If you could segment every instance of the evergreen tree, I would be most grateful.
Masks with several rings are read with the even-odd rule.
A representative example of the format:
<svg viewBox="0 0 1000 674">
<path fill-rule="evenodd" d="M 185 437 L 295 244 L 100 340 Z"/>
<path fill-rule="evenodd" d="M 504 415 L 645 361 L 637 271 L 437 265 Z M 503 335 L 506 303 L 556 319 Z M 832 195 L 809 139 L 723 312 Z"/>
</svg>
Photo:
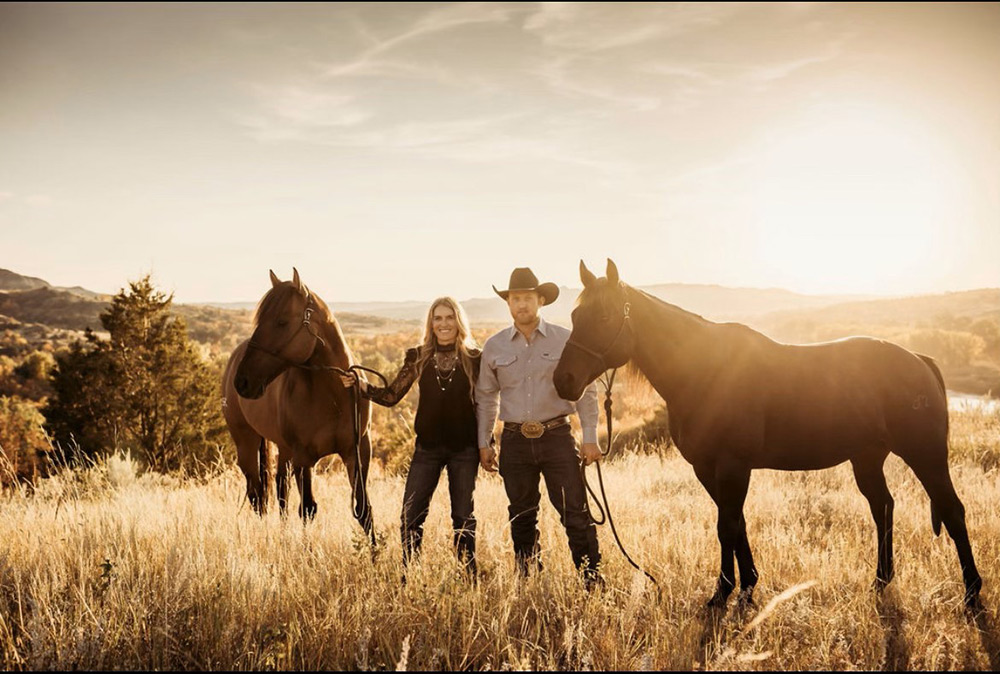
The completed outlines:
<svg viewBox="0 0 1000 674">
<path fill-rule="evenodd" d="M 148 274 L 117 294 L 99 320 L 110 336 L 106 341 L 88 331 L 85 343 L 78 342 L 58 358 L 53 378 L 54 395 L 45 413 L 53 436 L 64 446 L 76 443 L 84 453 L 91 456 L 121 448 L 135 449 L 153 470 L 175 469 L 189 453 L 203 453 L 221 428 L 216 391 L 216 379 L 201 358 L 195 344 L 188 339 L 184 320 L 170 314 L 172 298 L 155 289 Z"/>
</svg>

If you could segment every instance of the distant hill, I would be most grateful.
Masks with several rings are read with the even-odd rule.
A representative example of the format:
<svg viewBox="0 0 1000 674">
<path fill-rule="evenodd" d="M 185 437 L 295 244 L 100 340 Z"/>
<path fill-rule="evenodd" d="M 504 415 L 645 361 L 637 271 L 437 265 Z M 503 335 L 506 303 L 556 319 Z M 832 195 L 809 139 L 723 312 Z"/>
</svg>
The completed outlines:
<svg viewBox="0 0 1000 674">
<path fill-rule="evenodd" d="M 898 298 L 803 295 L 780 289 L 731 288 L 713 285 L 663 284 L 640 287 L 652 295 L 717 322 L 742 322 L 781 342 L 808 343 L 861 334 L 883 337 L 938 358 L 950 388 L 971 392 L 1000 391 L 1000 289 L 986 289 Z M 80 288 L 56 288 L 42 280 L 0 269 L 0 333 L 14 331 L 32 344 L 55 340 L 63 343 L 84 328 L 101 329 L 99 314 L 108 307 L 112 296 Z M 190 337 L 209 346 L 214 353 L 225 353 L 250 334 L 254 302 L 221 304 L 173 304 L 173 313 L 184 318 Z M 427 311 L 428 301 L 396 302 L 330 302 L 345 334 L 387 334 L 420 331 Z M 474 330 L 487 332 L 511 322 L 506 304 L 496 296 L 462 300 Z M 546 319 L 568 326 L 579 288 L 562 287 L 557 302 L 542 311 Z"/>
<path fill-rule="evenodd" d="M 740 320 L 777 311 L 823 307 L 868 297 L 844 296 L 803 295 L 780 289 L 732 288 L 714 285 L 682 284 L 658 284 L 639 288 L 659 298 L 712 320 L 721 321 Z M 381 317 L 397 320 L 423 321 L 430 301 L 376 302 L 328 302 L 334 311 Z M 465 299 L 461 303 L 473 325 L 503 323 L 511 321 L 509 311 L 505 303 L 495 296 Z M 581 289 L 562 286 L 556 303 L 545 309 L 543 314 L 547 320 L 569 325 L 572 308 Z M 223 308 L 254 309 L 256 302 L 210 304 Z"/>
<path fill-rule="evenodd" d="M 74 330 L 83 330 L 88 326 L 96 330 L 102 328 L 98 316 L 107 307 L 109 303 L 55 289 L 47 285 L 33 289 L 11 292 L 0 292 L 0 314 L 14 318 L 25 323 L 36 323 L 58 328 Z"/>
<path fill-rule="evenodd" d="M 100 332 L 102 328 L 99 316 L 108 307 L 113 296 L 88 290 L 79 286 L 68 288 L 56 287 L 41 279 L 20 275 L 8 270 L 0 270 L 0 330 L 14 330 L 33 343 L 40 343 L 57 335 L 61 343 L 87 328 Z M 231 348 L 250 335 L 253 304 L 239 303 L 230 308 L 221 308 L 209 305 L 174 303 L 172 312 L 186 321 L 190 338 L 225 349 Z M 393 333 L 420 328 L 420 321 L 366 315 L 348 312 L 338 312 L 337 318 L 345 332 L 366 334 L 377 333 Z"/>
<path fill-rule="evenodd" d="M 38 288 L 49 287 L 47 282 L 38 278 L 24 276 L 5 269 L 0 269 L 0 291 L 13 291 L 30 290 Z"/>
<path fill-rule="evenodd" d="M 773 312 L 760 321 L 762 325 L 777 325 L 789 319 L 797 320 L 808 319 L 818 323 L 865 323 L 890 325 L 895 324 L 913 324 L 945 316 L 973 318 L 984 317 L 1000 317 L 1000 289 L 979 289 L 966 291 L 898 298 L 841 303 L 834 305 L 806 310 Z"/>
<path fill-rule="evenodd" d="M 807 343 L 830 340 L 852 335 L 866 334 L 896 340 L 898 335 L 918 329 L 968 329 L 973 322 L 983 319 L 1000 324 L 1000 289 L 979 289 L 940 294 L 844 303 L 823 307 L 778 311 L 748 319 L 743 322 L 775 339 L 789 343 Z"/>
<path fill-rule="evenodd" d="M 53 286 L 43 279 L 21 275 L 6 269 L 0 269 L 0 291 L 16 291 L 33 290 L 43 288 L 49 288 L 62 291 L 85 298 L 110 300 L 111 295 L 103 294 L 86 289 L 80 286 L 66 287 Z"/>
</svg>

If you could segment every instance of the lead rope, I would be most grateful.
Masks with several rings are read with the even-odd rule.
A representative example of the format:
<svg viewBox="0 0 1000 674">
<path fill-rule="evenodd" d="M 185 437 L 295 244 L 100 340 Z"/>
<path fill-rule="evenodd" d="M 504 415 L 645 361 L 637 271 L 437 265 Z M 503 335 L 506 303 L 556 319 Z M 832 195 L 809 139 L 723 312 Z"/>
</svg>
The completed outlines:
<svg viewBox="0 0 1000 674">
<path fill-rule="evenodd" d="M 636 563 L 625 549 L 621 541 L 612 517 L 604 485 L 600 460 L 596 463 L 601 499 L 595 493 L 586 478 L 586 467 L 581 463 L 580 469 L 582 478 L 587 489 L 601 514 L 600 522 L 590 514 L 591 519 L 596 525 L 600 526 L 607 522 L 610 526 L 615 540 L 621 552 L 632 567 L 641 572 L 660 590 L 660 584 L 651 574 Z M 612 447 L 612 389 L 617 369 L 612 370 L 609 376 L 606 371 L 601 380 L 605 388 L 605 396 L 604 407 L 606 416 L 607 432 L 607 440 L 606 449 L 601 451 L 602 458 L 609 457 Z"/>
<path fill-rule="evenodd" d="M 366 482 L 364 478 L 361 460 L 361 441 L 362 433 L 361 378 L 358 371 L 369 372 L 382 380 L 384 386 L 388 386 L 387 379 L 378 371 L 359 365 L 351 365 L 347 371 L 354 374 L 353 394 L 354 400 L 354 433 L 356 460 L 356 468 L 353 483 L 353 493 L 357 494 L 360 489 L 360 499 L 356 498 L 352 508 L 355 518 L 360 522 L 367 513 L 366 506 L 368 499 Z M 371 458 L 371 446 L 369 442 L 369 465 Z M 338 369 L 342 375 L 346 372 Z"/>
</svg>

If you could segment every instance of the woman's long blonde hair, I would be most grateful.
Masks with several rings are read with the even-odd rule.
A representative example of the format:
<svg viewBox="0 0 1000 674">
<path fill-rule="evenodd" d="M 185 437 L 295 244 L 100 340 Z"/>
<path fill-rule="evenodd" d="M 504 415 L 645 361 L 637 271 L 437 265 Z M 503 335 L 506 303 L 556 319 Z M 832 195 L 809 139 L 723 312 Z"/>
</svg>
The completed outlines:
<svg viewBox="0 0 1000 674">
<path fill-rule="evenodd" d="M 455 343 L 457 353 L 462 367 L 470 384 L 470 396 L 474 390 L 476 383 L 475 374 L 473 366 L 473 351 L 478 352 L 480 347 L 470 333 L 468 317 L 461 305 L 453 298 L 449 296 L 436 298 L 431 304 L 427 314 L 422 344 L 417 364 L 420 373 L 433 356 L 438 346 L 436 336 L 433 330 L 433 319 L 435 309 L 439 306 L 446 306 L 454 312 L 458 332 Z"/>
</svg>

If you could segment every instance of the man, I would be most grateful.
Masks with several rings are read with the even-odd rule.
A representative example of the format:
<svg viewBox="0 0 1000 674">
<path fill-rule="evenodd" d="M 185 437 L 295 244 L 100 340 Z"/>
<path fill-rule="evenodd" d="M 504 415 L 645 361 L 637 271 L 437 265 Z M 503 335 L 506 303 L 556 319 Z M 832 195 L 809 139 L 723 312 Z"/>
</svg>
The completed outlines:
<svg viewBox="0 0 1000 674">
<path fill-rule="evenodd" d="M 559 288 L 553 283 L 541 283 L 529 268 L 516 268 L 511 275 L 507 290 L 492 289 L 507 302 L 515 324 L 491 336 L 484 345 L 476 393 L 480 462 L 487 472 L 497 472 L 496 454 L 491 442 L 498 411 L 503 424 L 499 469 L 508 496 L 512 540 L 519 571 L 526 576 L 531 565 L 541 569 L 537 520 L 540 497 L 540 476 L 544 476 L 548 494 L 566 530 L 574 563 L 583 570 L 588 590 L 601 580 L 597 568 L 600 558 L 596 528 L 590 516 L 580 467 L 601 459 L 597 439 L 598 409 L 596 385 L 590 384 L 577 404 L 561 399 L 554 388 L 553 373 L 571 332 L 566 328 L 543 321 L 538 310 L 558 298 Z M 578 411 L 584 438 L 581 453 L 577 455 L 568 415 Z"/>
</svg>

